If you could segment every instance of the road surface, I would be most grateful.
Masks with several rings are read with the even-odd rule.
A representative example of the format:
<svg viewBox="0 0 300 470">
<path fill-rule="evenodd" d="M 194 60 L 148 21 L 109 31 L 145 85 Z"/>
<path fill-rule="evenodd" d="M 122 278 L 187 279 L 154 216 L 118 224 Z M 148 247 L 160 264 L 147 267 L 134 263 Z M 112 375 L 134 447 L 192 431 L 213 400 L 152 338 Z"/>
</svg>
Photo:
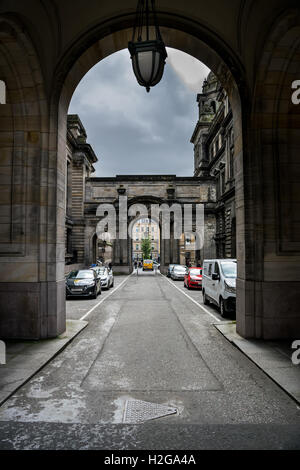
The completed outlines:
<svg viewBox="0 0 300 470">
<path fill-rule="evenodd" d="M 0 449 L 165 449 L 296 448 L 300 448 L 300 410 L 296 403 L 246 357 L 220 334 L 214 325 L 222 320 L 216 308 L 203 307 L 201 292 L 184 290 L 182 282 L 173 282 L 158 274 L 140 272 L 138 276 L 116 277 L 114 290 L 105 292 L 95 300 L 71 300 L 67 302 L 67 317 L 75 319 L 83 318 L 90 323 L 75 340 L 0 408 Z M 140 407 L 145 402 L 177 409 L 177 413 L 139 424 L 124 424 L 127 407 L 137 399 Z"/>
</svg>

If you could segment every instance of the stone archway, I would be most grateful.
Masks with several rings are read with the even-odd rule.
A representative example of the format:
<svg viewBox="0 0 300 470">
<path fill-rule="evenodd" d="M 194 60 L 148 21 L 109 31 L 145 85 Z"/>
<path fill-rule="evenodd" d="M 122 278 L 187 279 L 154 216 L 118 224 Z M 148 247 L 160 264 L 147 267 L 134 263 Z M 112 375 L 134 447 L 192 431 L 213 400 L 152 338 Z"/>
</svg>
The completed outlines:
<svg viewBox="0 0 300 470">
<path fill-rule="evenodd" d="M 130 269 L 132 269 L 134 261 L 133 256 L 133 252 L 138 250 L 134 250 L 134 245 L 141 242 L 142 238 L 140 237 L 141 233 L 138 233 L 138 239 L 135 237 L 136 233 L 135 229 L 136 229 L 138 222 L 143 221 L 144 217 L 140 215 L 136 215 L 129 218 L 128 223 L 128 228 L 129 242 L 128 246 L 129 250 L 129 257 Z M 151 215 L 149 210 L 147 219 L 149 220 L 149 226 L 154 225 L 158 227 L 159 236 L 158 249 L 158 255 L 160 258 L 160 254 L 161 236 L 161 228 L 160 221 L 150 217 Z M 139 259 L 140 260 L 142 259 L 142 255 Z M 149 230 L 149 236 L 151 233 Z M 158 241 L 150 239 L 152 241 Z M 153 259 L 152 257 L 151 255 L 151 259 Z"/>
<path fill-rule="evenodd" d="M 278 9 L 261 9 L 253 2 L 237 2 L 234 18 L 239 18 L 223 28 L 212 7 L 203 21 L 197 2 L 175 8 L 172 2 L 165 0 L 165 10 L 158 13 L 166 45 L 188 53 L 202 61 L 218 76 L 229 96 L 234 114 L 237 236 L 238 280 L 237 329 L 243 336 L 260 338 L 293 337 L 300 334 L 299 301 L 299 190 L 298 154 L 299 144 L 299 108 L 292 107 L 290 81 L 299 78 L 299 9 L 289 10 L 279 18 L 275 17 L 295 2 L 278 2 Z M 39 9 L 41 4 L 36 1 L 37 13 L 30 18 L 20 2 L 14 2 L 13 7 L 1 6 L 1 11 L 11 11 L 12 15 L 0 17 L 0 77 L 7 85 L 7 104 L 1 106 L 1 152 L 4 157 L 1 221 L 1 337 L 39 338 L 55 336 L 65 329 L 64 266 L 65 234 L 65 160 L 66 114 L 71 97 L 79 81 L 90 68 L 105 57 L 127 46 L 134 18 L 134 4 L 124 2 L 119 13 L 108 5 L 105 12 L 100 8 L 95 17 L 92 7 L 78 27 L 61 33 L 60 28 L 50 27 Z M 39 49 L 39 35 L 33 31 L 40 23 L 47 28 L 43 44 Z M 254 53 L 247 51 L 250 30 Z M 49 49 L 52 55 L 43 60 L 42 52 Z M 24 23 L 17 23 L 18 12 Z M 34 33 L 29 37 L 25 32 L 30 30 Z"/>
<path fill-rule="evenodd" d="M 241 193 L 241 200 L 243 196 L 243 146 L 242 113 L 241 102 L 247 103 L 246 92 L 246 84 L 243 78 L 243 69 L 233 51 L 202 25 L 192 25 L 188 19 L 177 17 L 175 22 L 173 15 L 161 14 L 159 18 L 162 33 L 166 46 L 181 50 L 189 54 L 203 62 L 215 73 L 227 92 L 233 109 L 234 134 L 235 138 L 235 152 L 236 167 L 240 169 L 239 174 L 238 189 Z M 73 44 L 68 53 L 62 60 L 57 71 L 58 80 L 53 91 L 52 102 L 52 110 L 58 110 L 57 126 L 59 130 L 58 135 L 58 154 L 63 159 L 62 149 L 64 149 L 65 143 L 67 110 L 73 94 L 82 77 L 96 64 L 104 58 L 111 54 L 127 47 L 128 43 L 131 38 L 134 15 L 128 15 L 125 19 L 114 19 L 105 23 L 105 27 L 100 25 L 88 32 L 78 41 Z M 128 248 L 122 243 L 121 250 L 128 253 Z M 243 214 L 240 210 L 240 226 L 243 222 Z M 241 262 L 245 263 L 245 259 L 241 256 Z M 227 62 L 222 58 L 226 57 Z"/>
<path fill-rule="evenodd" d="M 129 175 L 127 176 L 88 178 L 86 192 L 89 196 L 85 202 L 85 220 L 86 260 L 89 260 L 90 245 L 86 240 L 90 240 L 95 231 L 103 230 L 103 224 L 108 223 L 106 216 L 108 210 L 112 208 L 114 228 L 106 226 L 108 233 L 112 230 L 115 234 L 111 237 L 113 241 L 114 252 L 112 261 L 115 269 L 119 272 L 131 272 L 132 268 L 131 245 L 131 238 L 128 234 L 130 226 L 136 217 L 156 220 L 160 227 L 160 257 L 161 271 L 166 273 L 169 263 L 180 264 L 180 239 L 183 229 L 195 232 L 197 227 L 203 231 L 202 237 L 204 245 L 197 252 L 198 259 L 216 257 L 212 246 L 213 242 L 211 234 L 214 230 L 214 193 L 214 178 L 190 177 L 177 177 L 173 175 Z M 191 220 L 191 227 L 187 224 L 190 216 Z M 164 236 L 164 226 L 167 230 Z"/>
</svg>

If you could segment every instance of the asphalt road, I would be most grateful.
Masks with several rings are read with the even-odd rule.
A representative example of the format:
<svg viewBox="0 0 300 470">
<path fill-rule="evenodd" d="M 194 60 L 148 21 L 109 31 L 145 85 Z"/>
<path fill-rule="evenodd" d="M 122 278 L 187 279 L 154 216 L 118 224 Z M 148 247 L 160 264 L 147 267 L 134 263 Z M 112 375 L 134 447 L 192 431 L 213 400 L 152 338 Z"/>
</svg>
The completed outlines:
<svg viewBox="0 0 300 470">
<path fill-rule="evenodd" d="M 116 277 L 114 290 L 105 292 L 95 300 L 71 300 L 67 302 L 67 318 L 79 319 L 84 317 L 90 324 L 69 346 L 3 405 L 0 410 L 0 449 L 184 449 L 300 449 L 300 409 L 294 401 L 216 330 L 214 324 L 222 319 L 214 307 L 203 307 L 201 292 L 184 290 L 182 283 L 170 281 L 158 274 L 140 272 L 138 276 Z M 135 400 L 177 408 L 178 413 L 141 424 L 123 424 L 128 400 Z"/>
</svg>

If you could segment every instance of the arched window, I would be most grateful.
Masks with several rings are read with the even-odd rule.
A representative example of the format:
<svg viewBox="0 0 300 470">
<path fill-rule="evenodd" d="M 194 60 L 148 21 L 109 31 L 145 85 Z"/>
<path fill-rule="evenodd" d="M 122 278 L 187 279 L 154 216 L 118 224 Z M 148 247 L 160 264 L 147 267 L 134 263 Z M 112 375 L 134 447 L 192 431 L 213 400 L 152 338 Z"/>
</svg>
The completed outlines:
<svg viewBox="0 0 300 470">
<path fill-rule="evenodd" d="M 6 85 L 4 81 L 2 80 L 0 80 L 0 104 L 6 104 Z"/>
</svg>

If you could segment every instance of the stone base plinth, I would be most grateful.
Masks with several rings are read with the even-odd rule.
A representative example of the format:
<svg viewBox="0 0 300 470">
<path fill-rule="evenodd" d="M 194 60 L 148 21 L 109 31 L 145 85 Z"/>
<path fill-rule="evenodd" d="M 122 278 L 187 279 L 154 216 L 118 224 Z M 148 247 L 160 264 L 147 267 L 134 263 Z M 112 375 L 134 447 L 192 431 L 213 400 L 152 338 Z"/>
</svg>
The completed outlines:
<svg viewBox="0 0 300 470">
<path fill-rule="evenodd" d="M 57 282 L 17 283 L 0 283 L 0 339 L 24 339 L 33 340 L 49 338 L 53 338 L 63 333 L 66 329 L 65 280 Z"/>
<path fill-rule="evenodd" d="M 130 266 L 126 265 L 113 265 L 113 267 L 112 268 L 114 273 L 131 274 L 133 270 L 134 269 Z"/>
<path fill-rule="evenodd" d="M 237 281 L 237 333 L 246 338 L 253 338 L 269 340 L 282 339 L 296 339 L 300 338 L 300 282 L 264 282 L 246 281 L 239 279 Z"/>
</svg>

